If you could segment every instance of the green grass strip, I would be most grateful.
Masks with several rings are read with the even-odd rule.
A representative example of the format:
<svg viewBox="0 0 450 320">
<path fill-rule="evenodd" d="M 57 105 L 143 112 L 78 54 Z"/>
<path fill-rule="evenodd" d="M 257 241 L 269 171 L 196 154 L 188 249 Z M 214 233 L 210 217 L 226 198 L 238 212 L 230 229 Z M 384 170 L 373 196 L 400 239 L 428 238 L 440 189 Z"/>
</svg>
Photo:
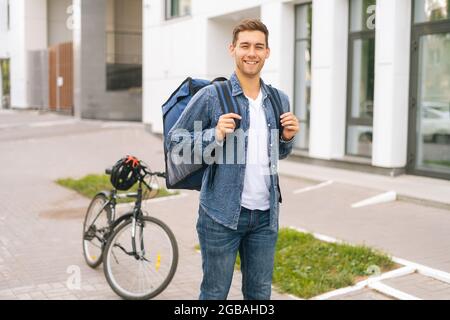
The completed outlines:
<svg viewBox="0 0 450 320">
<path fill-rule="evenodd" d="M 68 178 L 60 179 L 56 180 L 56 183 L 62 186 L 78 192 L 79 193 L 84 196 L 91 199 L 99 192 L 105 190 L 109 191 L 113 189 L 113 188 L 110 182 L 110 176 L 105 174 L 90 174 L 78 179 Z M 179 192 L 170 193 L 164 188 L 160 188 L 154 198 L 168 196 L 178 194 Z M 123 199 L 118 199 L 117 202 L 119 203 L 134 202 L 136 198 L 127 198 Z M 138 185 L 137 183 L 127 192 L 136 192 Z M 146 190 L 146 187 L 143 187 L 143 190 Z M 146 194 L 144 191 L 144 198 Z"/>
</svg>

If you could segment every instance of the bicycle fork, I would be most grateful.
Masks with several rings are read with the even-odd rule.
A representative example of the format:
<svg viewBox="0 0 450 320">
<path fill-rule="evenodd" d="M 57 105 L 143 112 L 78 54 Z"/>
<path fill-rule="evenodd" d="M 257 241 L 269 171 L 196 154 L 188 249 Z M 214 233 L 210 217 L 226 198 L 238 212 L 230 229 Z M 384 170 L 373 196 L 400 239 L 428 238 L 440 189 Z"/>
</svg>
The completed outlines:
<svg viewBox="0 0 450 320">
<path fill-rule="evenodd" d="M 146 260 L 145 257 L 144 241 L 143 237 L 144 221 L 140 222 L 140 225 L 138 226 L 137 223 L 136 215 L 133 215 L 132 220 L 132 231 L 131 229 L 132 235 L 132 251 L 134 254 L 136 259 L 142 259 Z M 140 242 L 140 252 L 137 251 L 136 231 L 137 227 L 140 227 L 139 228 L 139 234 L 138 234 Z"/>
</svg>

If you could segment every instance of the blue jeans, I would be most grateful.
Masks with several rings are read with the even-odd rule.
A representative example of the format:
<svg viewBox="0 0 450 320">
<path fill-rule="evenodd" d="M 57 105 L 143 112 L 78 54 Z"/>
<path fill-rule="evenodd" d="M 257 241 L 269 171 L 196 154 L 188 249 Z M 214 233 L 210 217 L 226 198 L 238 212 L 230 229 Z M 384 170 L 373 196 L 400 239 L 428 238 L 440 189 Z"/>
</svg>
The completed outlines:
<svg viewBox="0 0 450 320">
<path fill-rule="evenodd" d="M 202 255 L 203 279 L 201 285 L 200 300 L 226 300 L 232 280 L 237 253 L 239 251 L 241 261 L 242 283 L 242 292 L 245 300 L 269 300 L 271 295 L 271 287 L 274 263 L 275 245 L 279 234 L 270 228 L 270 216 L 269 211 L 251 210 L 242 207 L 240 214 L 237 230 L 230 229 L 216 222 L 201 209 L 197 223 L 197 229 Z"/>
</svg>

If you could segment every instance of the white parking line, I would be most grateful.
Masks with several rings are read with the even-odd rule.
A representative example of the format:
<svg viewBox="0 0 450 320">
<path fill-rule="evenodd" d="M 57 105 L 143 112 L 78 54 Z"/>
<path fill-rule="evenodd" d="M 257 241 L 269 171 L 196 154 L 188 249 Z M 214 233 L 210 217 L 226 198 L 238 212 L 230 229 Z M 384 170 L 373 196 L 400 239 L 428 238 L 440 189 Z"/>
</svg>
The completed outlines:
<svg viewBox="0 0 450 320">
<path fill-rule="evenodd" d="M 295 190 L 294 189 L 293 194 L 298 194 L 321 188 L 332 184 L 335 181 L 330 180 L 325 182 L 324 182 L 317 185 L 304 188 Z"/>
<path fill-rule="evenodd" d="M 75 119 L 67 119 L 69 120 L 64 120 L 48 121 L 38 122 L 32 123 L 27 126 L 31 127 L 48 127 L 61 125 L 72 124 L 79 122 Z"/>
<path fill-rule="evenodd" d="M 27 128 L 48 127 L 61 125 L 74 124 L 80 121 L 73 119 L 69 119 L 67 120 L 43 121 L 41 122 L 21 123 L 5 124 L 1 124 L 0 126 L 0 130 L 3 129 L 8 129 L 24 127 Z"/>
<path fill-rule="evenodd" d="M 397 193 L 394 191 L 389 191 L 366 199 L 358 202 L 351 205 L 352 208 L 358 208 L 371 205 L 389 202 L 395 201 L 397 198 Z"/>
<path fill-rule="evenodd" d="M 23 124 L 1 124 L 0 126 L 0 130 L 3 129 L 8 129 L 18 127 L 23 126 Z"/>
<path fill-rule="evenodd" d="M 402 276 L 413 273 L 415 269 L 408 267 L 403 267 L 398 269 L 388 272 L 378 276 L 371 277 L 365 280 L 361 281 L 354 285 L 349 287 L 342 288 L 328 292 L 324 294 L 311 298 L 313 300 L 324 300 L 329 299 L 333 297 L 344 295 L 349 293 L 361 290 L 373 283 L 377 283 L 380 281 L 388 279 Z"/>
<path fill-rule="evenodd" d="M 379 282 L 375 282 L 370 284 L 369 283 L 368 287 L 377 291 L 381 292 L 382 294 L 390 296 L 400 300 L 423 300 L 421 299 L 391 287 Z"/>
<path fill-rule="evenodd" d="M 409 266 L 416 269 L 418 273 L 428 277 L 430 277 L 443 282 L 450 284 L 450 273 L 428 267 L 420 264 L 403 259 L 395 257 L 391 258 L 396 263 L 404 265 Z"/>
</svg>

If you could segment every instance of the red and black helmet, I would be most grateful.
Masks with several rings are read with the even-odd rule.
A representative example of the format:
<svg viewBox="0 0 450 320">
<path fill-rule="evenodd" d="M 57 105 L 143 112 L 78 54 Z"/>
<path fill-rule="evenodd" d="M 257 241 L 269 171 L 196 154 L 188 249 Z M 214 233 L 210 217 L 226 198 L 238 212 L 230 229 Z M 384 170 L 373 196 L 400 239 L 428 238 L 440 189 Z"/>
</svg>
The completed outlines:
<svg viewBox="0 0 450 320">
<path fill-rule="evenodd" d="M 110 180 L 113 187 L 118 190 L 125 191 L 130 189 L 137 181 L 139 177 L 141 167 L 140 162 L 137 158 L 129 155 L 121 159 L 112 167 Z"/>
</svg>

